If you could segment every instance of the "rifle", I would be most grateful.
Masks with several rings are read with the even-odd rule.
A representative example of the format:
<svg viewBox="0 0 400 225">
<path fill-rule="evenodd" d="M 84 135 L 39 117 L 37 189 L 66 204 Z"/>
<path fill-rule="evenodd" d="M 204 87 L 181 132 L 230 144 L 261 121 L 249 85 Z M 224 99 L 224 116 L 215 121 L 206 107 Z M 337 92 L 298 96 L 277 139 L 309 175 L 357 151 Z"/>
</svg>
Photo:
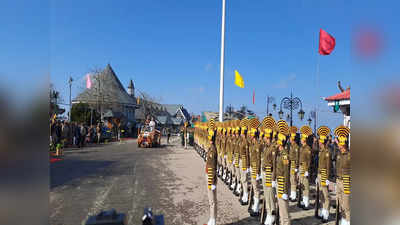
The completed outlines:
<svg viewBox="0 0 400 225">
<path fill-rule="evenodd" d="M 247 196 L 249 197 L 248 202 L 249 203 L 248 208 L 248 210 L 249 214 L 252 210 L 251 209 L 253 202 L 254 191 L 252 186 L 250 183 L 251 187 L 250 190 L 250 194 Z"/>
<path fill-rule="evenodd" d="M 300 180 L 300 170 L 298 173 L 297 191 L 299 193 L 297 194 L 298 198 L 297 207 L 301 208 L 302 191 L 302 186 Z M 300 169 L 300 164 L 299 166 L 299 171 Z"/>
<path fill-rule="evenodd" d="M 336 199 L 336 223 L 334 224 L 339 225 L 339 221 L 341 216 L 340 217 L 340 212 L 339 207 L 340 209 L 339 205 L 340 207 L 339 202 L 339 201 L 340 200 Z"/>
<path fill-rule="evenodd" d="M 317 187 L 317 193 L 315 205 L 315 218 L 316 216 L 318 219 L 319 215 L 318 217 L 319 206 L 320 208 L 319 197 L 320 191 L 318 183 L 316 183 Z M 321 182 L 320 180 L 319 182 Z"/>
<path fill-rule="evenodd" d="M 266 220 L 266 213 L 267 215 L 266 211 L 265 207 L 266 208 L 265 198 L 264 196 L 263 203 L 261 206 L 261 211 L 260 220 L 260 224 L 264 224 L 265 218 Z"/>
<path fill-rule="evenodd" d="M 319 199 L 320 195 L 320 191 L 319 187 L 322 181 L 321 182 L 322 178 L 322 175 L 321 177 L 321 181 L 320 179 L 319 181 L 319 185 L 316 181 L 317 191 L 315 206 L 315 215 L 314 215 L 317 219 L 318 217 L 318 212 L 320 205 Z M 318 157 L 315 163 L 314 170 L 316 174 L 316 177 L 318 177 L 318 165 L 319 157 Z M 318 147 L 318 153 L 319 151 L 319 145 Z M 319 155 L 317 154 L 316 154 L 317 156 Z M 329 179 L 328 177 L 327 179 Z M 329 199 L 329 196 L 328 197 Z"/>
<path fill-rule="evenodd" d="M 236 193 L 237 185 L 239 185 L 239 181 L 236 179 L 237 178 L 232 176 L 231 181 L 234 179 L 235 179 L 235 186 L 233 188 L 233 193 L 235 194 Z"/>
<path fill-rule="evenodd" d="M 297 182 L 297 188 L 296 188 L 298 200 L 297 205 L 298 208 L 301 208 L 301 204 L 302 194 L 300 178 L 300 167 L 301 169 L 300 160 L 300 153 L 301 155 L 300 149 L 301 149 L 300 147 L 298 153 L 297 157 L 297 161 L 298 171 L 297 176 L 298 174 L 297 179 L 298 177 Z"/>
<path fill-rule="evenodd" d="M 276 210 L 275 215 L 276 213 L 275 218 L 276 218 L 275 221 L 275 225 L 279 225 L 280 223 L 280 217 L 279 210 L 278 197 L 276 192 L 276 195 L 275 194 L 273 195 L 277 197 L 276 198 L 275 204 L 276 202 Z"/>
</svg>

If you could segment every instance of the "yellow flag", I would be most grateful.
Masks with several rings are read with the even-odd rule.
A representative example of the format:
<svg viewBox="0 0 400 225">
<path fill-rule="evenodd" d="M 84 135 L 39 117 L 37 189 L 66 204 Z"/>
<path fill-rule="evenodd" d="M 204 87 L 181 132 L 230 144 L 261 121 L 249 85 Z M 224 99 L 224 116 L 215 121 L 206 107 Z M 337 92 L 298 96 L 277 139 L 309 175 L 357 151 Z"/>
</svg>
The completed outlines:
<svg viewBox="0 0 400 225">
<path fill-rule="evenodd" d="M 236 69 L 235 71 L 235 83 L 238 87 L 243 88 L 244 88 L 244 81 L 242 77 Z"/>
</svg>

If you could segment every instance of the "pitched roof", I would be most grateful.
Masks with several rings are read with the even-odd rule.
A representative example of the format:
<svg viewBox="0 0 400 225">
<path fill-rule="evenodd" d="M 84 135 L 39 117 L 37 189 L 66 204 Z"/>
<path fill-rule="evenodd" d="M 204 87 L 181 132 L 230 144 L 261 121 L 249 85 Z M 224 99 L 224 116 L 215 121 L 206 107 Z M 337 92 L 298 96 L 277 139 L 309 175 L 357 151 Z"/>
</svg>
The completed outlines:
<svg viewBox="0 0 400 225">
<path fill-rule="evenodd" d="M 157 116 L 156 118 L 157 122 L 161 123 L 162 124 L 166 124 L 167 120 L 167 116 Z"/>
<path fill-rule="evenodd" d="M 145 110 L 143 106 L 146 105 L 146 109 L 148 114 L 150 110 L 151 111 L 153 116 L 166 116 L 169 114 L 165 112 L 164 109 L 163 105 L 158 103 L 153 102 L 142 99 L 142 103 L 146 102 L 144 103 L 146 104 L 141 104 L 141 106 L 135 110 L 135 115 L 136 119 L 139 119 L 144 120 L 145 118 Z"/>
<path fill-rule="evenodd" d="M 335 95 L 328 97 L 324 98 L 325 101 L 346 100 L 350 100 L 350 89 L 349 89 L 345 91 Z"/>
<path fill-rule="evenodd" d="M 170 116 L 158 116 L 157 115 L 156 120 L 163 125 L 169 125 L 174 123 Z"/>
<path fill-rule="evenodd" d="M 174 125 L 179 125 L 183 124 L 183 120 L 180 118 L 171 118 L 173 126 Z"/>
<path fill-rule="evenodd" d="M 187 120 L 190 121 L 191 118 L 189 113 L 188 112 L 185 108 L 181 107 L 181 109 L 180 107 L 181 111 L 184 115 Z"/>
<path fill-rule="evenodd" d="M 187 111 L 183 106 L 184 105 L 178 104 L 165 104 L 161 105 L 166 108 L 165 109 L 168 113 L 169 115 L 174 117 L 177 113 L 181 112 L 185 118 L 185 119 L 190 120 L 190 115 Z"/>
<path fill-rule="evenodd" d="M 169 114 L 172 116 L 174 116 L 177 112 L 180 107 L 182 107 L 182 105 L 178 104 L 164 104 L 163 107 L 164 105 L 165 109 L 168 113 Z"/>
<path fill-rule="evenodd" d="M 109 63 L 106 67 L 100 74 L 92 75 L 92 88 L 86 89 L 75 98 L 74 101 L 87 102 L 92 103 L 96 103 L 98 98 L 99 89 L 101 94 L 99 94 L 104 96 L 104 102 L 109 103 L 114 103 L 126 105 L 135 106 L 136 104 L 136 100 L 128 94 L 118 78 Z"/>
</svg>

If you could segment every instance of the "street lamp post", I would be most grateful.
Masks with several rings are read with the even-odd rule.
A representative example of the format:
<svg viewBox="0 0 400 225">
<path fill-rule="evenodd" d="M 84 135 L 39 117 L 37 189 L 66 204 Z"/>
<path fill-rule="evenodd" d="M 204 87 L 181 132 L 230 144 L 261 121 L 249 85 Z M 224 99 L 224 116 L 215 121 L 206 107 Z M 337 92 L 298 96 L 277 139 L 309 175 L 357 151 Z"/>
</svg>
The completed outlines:
<svg viewBox="0 0 400 225">
<path fill-rule="evenodd" d="M 307 118 L 309 119 L 307 120 L 309 125 L 310 127 L 311 125 L 312 119 L 311 118 Z"/>
<path fill-rule="evenodd" d="M 293 124 L 293 110 L 297 110 L 300 106 L 300 110 L 298 113 L 299 116 L 302 121 L 305 113 L 302 108 L 302 104 L 301 100 L 297 97 L 293 97 L 293 94 L 291 93 L 290 97 L 285 97 L 281 100 L 280 111 L 278 112 L 279 114 L 280 119 L 282 119 L 284 114 L 283 110 L 281 109 L 286 109 L 290 111 L 290 116 L 288 113 L 288 117 L 290 117 L 290 126 L 294 125 Z"/>
<path fill-rule="evenodd" d="M 314 121 L 314 133 L 316 133 L 316 111 L 314 110 L 310 112 L 310 119 L 308 120 L 311 120 L 311 117 Z M 310 121 L 310 125 L 311 127 L 311 123 Z"/>
<path fill-rule="evenodd" d="M 68 82 L 69 84 L 69 107 L 70 105 L 69 110 L 69 122 L 71 122 L 71 116 L 72 102 L 71 95 L 72 85 L 73 79 L 71 75 Z"/>
</svg>

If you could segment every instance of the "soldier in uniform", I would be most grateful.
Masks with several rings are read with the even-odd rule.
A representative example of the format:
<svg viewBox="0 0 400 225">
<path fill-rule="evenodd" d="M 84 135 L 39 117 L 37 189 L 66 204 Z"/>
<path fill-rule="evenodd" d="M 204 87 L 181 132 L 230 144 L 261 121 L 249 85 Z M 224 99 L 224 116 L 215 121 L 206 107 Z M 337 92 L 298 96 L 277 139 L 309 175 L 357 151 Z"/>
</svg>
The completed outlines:
<svg viewBox="0 0 400 225">
<path fill-rule="evenodd" d="M 305 209 L 306 210 L 310 209 L 309 206 L 309 189 L 310 191 L 309 182 L 309 177 L 310 173 L 309 171 L 311 160 L 311 148 L 309 144 L 309 138 L 312 134 L 312 129 L 308 126 L 304 126 L 300 128 L 301 134 L 301 143 L 299 159 L 299 181 L 302 186 L 302 194 L 303 198 L 301 202 L 301 208 Z"/>
<path fill-rule="evenodd" d="M 326 126 L 322 126 L 318 128 L 317 133 L 319 137 L 319 144 L 318 167 L 317 174 L 316 183 L 319 187 L 319 189 L 322 193 L 321 198 L 322 206 L 321 210 L 317 209 L 318 211 L 318 215 L 322 220 L 323 223 L 326 223 L 328 221 L 329 213 L 329 208 L 330 204 L 328 188 L 329 184 L 329 179 L 331 159 L 330 152 L 327 146 L 328 142 L 328 136 L 330 133 L 330 129 Z"/>
<path fill-rule="evenodd" d="M 236 127 L 235 130 L 234 137 L 232 142 L 233 158 L 234 156 L 233 161 L 234 166 L 236 181 L 236 189 L 234 190 L 234 194 L 237 196 L 239 196 L 241 192 L 241 184 L 240 180 L 241 176 L 240 159 L 240 148 L 239 148 L 241 140 L 240 133 L 241 133 L 241 129 L 238 127 Z"/>
<path fill-rule="evenodd" d="M 207 131 L 207 127 L 205 123 L 203 123 L 202 128 L 202 154 L 204 154 L 207 152 L 205 151 L 207 148 L 208 139 L 207 136 L 208 136 Z"/>
<path fill-rule="evenodd" d="M 277 145 L 276 168 L 275 172 L 277 181 L 277 195 L 279 210 L 279 216 L 281 225 L 290 225 L 290 217 L 288 211 L 288 191 L 290 183 L 289 182 L 290 177 L 289 172 L 289 155 L 288 150 L 289 149 L 285 148 L 287 136 L 289 136 L 289 128 L 287 124 L 283 119 L 277 122 L 279 131 L 278 136 Z"/>
<path fill-rule="evenodd" d="M 270 116 L 265 117 L 262 123 L 263 125 L 262 130 L 264 130 L 264 136 L 263 151 L 261 157 L 262 179 L 262 183 L 264 194 L 265 210 L 267 214 L 266 218 L 263 225 L 272 225 L 275 221 L 276 212 L 275 205 L 275 200 L 274 196 L 273 187 L 276 186 L 274 172 L 275 168 L 275 164 L 276 150 L 275 145 L 273 145 L 271 140 L 272 138 L 272 132 L 275 126 L 275 120 Z"/>
<path fill-rule="evenodd" d="M 215 136 L 215 144 L 217 152 L 217 171 L 218 175 L 216 176 L 221 177 L 222 175 L 222 168 L 221 151 L 221 140 L 220 131 L 219 122 L 216 123 L 217 128 L 217 132 Z"/>
<path fill-rule="evenodd" d="M 214 131 L 215 127 L 215 123 L 213 119 L 212 118 L 209 122 L 208 134 L 209 146 L 207 153 L 206 168 L 206 177 L 207 181 L 208 195 L 210 211 L 210 217 L 208 222 L 207 225 L 215 225 L 216 223 L 217 209 L 217 197 L 216 192 L 217 178 L 216 174 L 217 164 L 217 151 L 215 145 L 215 135 Z"/>
<path fill-rule="evenodd" d="M 348 141 L 350 133 L 350 129 L 344 126 L 340 126 L 335 129 L 334 133 L 337 138 L 337 140 L 340 152 L 337 156 L 336 163 L 336 194 L 341 216 L 341 225 L 350 225 L 350 205 L 351 183 L 351 154 L 349 150 L 349 143 Z"/>
<path fill-rule="evenodd" d="M 230 132 L 231 131 L 228 136 L 226 141 L 227 163 L 230 173 L 229 182 L 230 180 L 231 184 L 229 188 L 230 190 L 234 190 L 235 186 L 236 186 L 235 169 L 233 163 L 233 139 L 234 135 L 233 134 L 235 131 L 230 128 Z"/>
<path fill-rule="evenodd" d="M 257 129 L 259 127 L 260 123 L 257 118 L 253 118 L 249 120 L 250 137 L 249 152 L 250 160 L 251 182 L 251 183 L 253 190 L 254 195 L 252 208 L 250 210 L 250 216 L 255 217 L 259 216 L 259 197 L 260 193 L 258 187 L 258 182 L 261 178 L 260 174 L 261 152 L 261 145 L 259 140 L 258 139 L 258 133 L 259 133 Z"/>
<path fill-rule="evenodd" d="M 226 157 L 227 159 L 226 150 L 226 136 L 223 132 L 223 127 L 221 127 L 221 151 L 221 158 L 222 162 L 223 170 L 222 180 L 228 183 L 230 182 L 228 174 L 228 167 Z"/>
<path fill-rule="evenodd" d="M 242 206 L 243 205 L 247 205 L 248 203 L 248 186 L 247 175 L 249 172 L 249 144 L 247 136 L 247 118 L 246 118 L 241 121 L 243 121 L 242 126 L 241 140 L 239 144 L 240 157 L 239 166 L 241 170 L 240 173 L 242 189 L 243 193 L 242 198 L 238 199 Z"/>
<path fill-rule="evenodd" d="M 225 125 L 226 127 L 225 122 L 222 129 L 223 138 L 222 141 L 222 149 L 224 158 L 223 159 L 223 165 L 225 169 L 225 179 L 224 179 L 228 185 L 231 181 L 231 169 L 229 164 L 228 159 L 229 146 L 228 141 L 230 137 L 229 136 L 226 132 Z"/>
<path fill-rule="evenodd" d="M 290 200 L 293 202 L 297 201 L 296 200 L 296 188 L 297 186 L 296 175 L 298 171 L 299 150 L 299 146 L 296 142 L 296 137 L 298 128 L 294 126 L 291 126 L 290 129 L 291 136 L 290 137 L 290 149 L 289 153 L 290 167 L 290 185 L 291 183 L 290 190 Z"/>
</svg>

